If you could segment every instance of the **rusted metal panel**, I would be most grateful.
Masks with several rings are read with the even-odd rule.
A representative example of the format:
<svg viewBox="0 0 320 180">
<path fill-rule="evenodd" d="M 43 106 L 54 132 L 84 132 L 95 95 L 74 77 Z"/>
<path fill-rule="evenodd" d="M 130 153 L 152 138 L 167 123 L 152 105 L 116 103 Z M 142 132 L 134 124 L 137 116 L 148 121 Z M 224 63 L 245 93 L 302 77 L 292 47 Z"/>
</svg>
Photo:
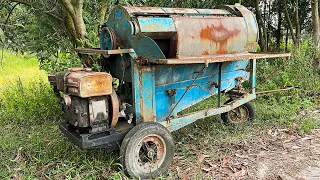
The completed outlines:
<svg viewBox="0 0 320 180">
<path fill-rule="evenodd" d="M 248 41 L 247 28 L 245 20 L 241 17 L 173 17 L 175 25 L 177 29 L 178 37 L 177 58 L 190 57 L 205 56 L 209 55 L 242 53 L 246 51 L 247 41 Z"/>
<path fill-rule="evenodd" d="M 214 15 L 230 15 L 231 13 L 226 10 L 220 9 L 195 9 L 197 10 L 199 14 Z"/>
<path fill-rule="evenodd" d="M 171 8 L 151 7 L 124 7 L 129 14 L 134 15 L 169 15 L 180 14 L 199 15 L 230 15 L 231 13 L 226 10 L 216 9 L 200 9 L 180 8 Z"/>
<path fill-rule="evenodd" d="M 112 77 L 109 73 L 101 72 L 95 72 L 77 71 L 73 72 L 71 71 L 67 71 L 56 75 L 57 77 L 57 81 L 58 87 L 57 85 L 58 90 L 59 90 L 71 95 L 78 96 L 84 98 L 88 97 L 99 96 L 110 95 L 112 92 Z"/>
<path fill-rule="evenodd" d="M 281 57 L 286 57 L 288 58 L 292 55 L 289 53 L 243 53 L 239 54 L 229 54 L 212 56 L 192 57 L 188 57 L 176 59 L 159 59 L 155 62 L 158 64 L 204 64 L 209 63 L 226 62 L 243 60 L 254 59 L 276 58 Z"/>
<path fill-rule="evenodd" d="M 141 32 L 172 32 L 176 31 L 172 18 L 154 17 L 139 17 L 138 20 L 140 27 Z"/>
<path fill-rule="evenodd" d="M 198 11 L 195 9 L 179 8 L 162 8 L 166 13 L 171 14 L 198 14 Z"/>
<path fill-rule="evenodd" d="M 133 88 L 134 106 L 136 118 L 137 123 L 144 122 L 152 122 L 156 120 L 156 113 L 155 92 L 155 82 L 154 69 L 153 67 L 143 66 L 139 66 L 139 65 L 132 62 L 132 64 L 136 64 L 130 68 L 132 68 L 133 76 Z"/>
<path fill-rule="evenodd" d="M 131 6 L 133 7 L 128 7 L 124 6 L 124 7 L 130 15 L 131 14 L 164 14 L 165 12 L 162 8 L 156 7 L 137 7 Z"/>
<path fill-rule="evenodd" d="M 253 13 L 243 6 L 242 6 L 238 5 L 240 6 L 235 6 L 235 7 L 242 15 L 246 23 L 248 32 L 247 31 L 248 38 L 247 47 L 246 45 L 246 50 L 250 52 L 256 52 L 257 47 L 258 35 L 258 25 L 256 19 L 254 14 L 253 16 Z"/>
</svg>

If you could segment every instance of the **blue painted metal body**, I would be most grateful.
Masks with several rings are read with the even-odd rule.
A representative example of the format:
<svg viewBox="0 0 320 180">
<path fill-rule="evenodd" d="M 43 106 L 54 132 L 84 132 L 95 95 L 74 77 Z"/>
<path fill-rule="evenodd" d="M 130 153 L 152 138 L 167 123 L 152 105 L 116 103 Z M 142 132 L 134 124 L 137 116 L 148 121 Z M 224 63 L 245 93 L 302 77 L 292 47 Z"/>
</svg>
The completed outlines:
<svg viewBox="0 0 320 180">
<path fill-rule="evenodd" d="M 170 13 L 165 13 L 162 17 L 160 10 L 155 9 L 153 13 L 159 15 L 153 16 L 151 14 L 137 15 L 138 11 L 119 6 L 114 9 L 110 15 L 108 20 L 105 25 L 114 30 L 116 36 L 119 42 L 118 46 L 122 48 L 133 48 L 136 52 L 129 55 L 117 55 L 106 59 L 106 65 L 105 70 L 110 72 L 112 76 L 128 83 L 132 83 L 132 102 L 127 102 L 133 104 L 136 122 L 150 122 L 155 121 L 160 122 L 172 131 L 176 130 L 198 119 L 226 112 L 243 104 L 255 98 L 255 92 L 245 96 L 231 105 L 219 108 L 215 108 L 195 113 L 181 117 L 177 117 L 178 112 L 187 108 L 214 95 L 229 91 L 235 88 L 238 84 L 250 79 L 253 90 L 255 86 L 255 60 L 251 60 L 251 72 L 247 72 L 246 69 L 250 61 L 248 60 L 207 64 L 163 65 L 156 64 L 156 59 L 163 59 L 173 57 L 178 53 L 176 50 L 178 46 L 182 47 L 181 42 L 178 38 L 178 34 L 174 18 L 170 17 Z M 248 19 L 253 26 L 242 31 L 253 33 L 248 35 L 247 42 L 243 44 L 248 46 L 257 41 L 257 27 L 253 17 L 248 15 L 243 15 L 244 19 Z M 220 22 L 221 17 L 215 17 L 212 15 L 224 13 L 226 16 L 234 13 L 226 10 L 201 10 L 200 12 L 205 14 L 190 14 L 190 16 L 207 16 L 206 18 L 214 19 L 214 22 Z M 237 43 L 237 37 L 230 37 L 232 42 L 222 40 L 216 43 L 217 52 L 223 52 L 232 53 L 231 43 Z M 101 36 L 101 49 L 107 49 L 110 45 L 110 39 L 103 32 Z M 243 30 L 231 29 L 226 26 L 225 33 L 236 32 Z M 227 50 L 221 51 L 222 42 Z M 197 53 L 203 53 L 204 57 L 207 53 L 194 50 Z M 190 10 L 186 12 L 183 16 L 188 16 L 188 12 L 194 12 Z M 165 53 L 166 46 L 170 46 L 168 52 Z M 219 74 L 219 67 L 221 64 L 221 71 Z M 199 39 L 202 34 L 199 31 Z M 167 43 L 164 47 L 161 43 Z M 192 46 L 188 48 L 198 48 Z M 177 15 L 176 12 L 171 15 Z M 124 66 L 129 63 L 130 65 Z"/>
</svg>

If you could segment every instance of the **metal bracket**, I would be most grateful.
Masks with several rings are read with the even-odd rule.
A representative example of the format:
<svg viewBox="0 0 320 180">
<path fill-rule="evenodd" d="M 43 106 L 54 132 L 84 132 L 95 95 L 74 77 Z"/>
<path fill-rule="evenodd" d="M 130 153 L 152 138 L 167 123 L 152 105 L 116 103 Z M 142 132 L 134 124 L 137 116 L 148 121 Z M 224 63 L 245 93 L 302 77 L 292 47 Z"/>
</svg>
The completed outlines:
<svg viewBox="0 0 320 180">
<path fill-rule="evenodd" d="M 168 89 L 167 91 L 166 89 L 166 93 L 170 96 L 171 103 L 170 101 L 171 105 L 172 105 L 176 103 L 176 99 L 175 101 L 176 98 L 175 98 L 177 90 L 178 89 Z"/>
</svg>

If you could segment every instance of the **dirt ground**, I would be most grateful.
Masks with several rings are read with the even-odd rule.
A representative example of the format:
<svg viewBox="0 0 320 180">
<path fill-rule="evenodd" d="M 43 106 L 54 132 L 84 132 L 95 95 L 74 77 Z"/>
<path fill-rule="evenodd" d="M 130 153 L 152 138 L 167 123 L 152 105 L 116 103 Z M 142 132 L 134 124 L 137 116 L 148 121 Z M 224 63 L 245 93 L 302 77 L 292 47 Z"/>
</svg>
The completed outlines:
<svg viewBox="0 0 320 180">
<path fill-rule="evenodd" d="M 314 129 L 311 133 L 303 135 L 288 129 L 271 128 L 261 133 L 261 136 L 254 136 L 252 139 L 239 141 L 239 143 L 235 143 L 220 147 L 211 151 L 198 149 L 194 146 L 187 147 L 195 153 L 187 158 L 183 158 L 181 154 L 177 153 L 174 159 L 178 159 L 172 166 L 173 171 L 178 174 L 179 178 L 184 180 L 189 179 L 281 179 L 285 180 L 298 179 L 305 180 L 320 179 L 320 129 Z M 216 153 L 227 152 L 224 158 L 216 160 Z M 320 119 L 320 110 L 316 110 L 312 112 L 315 118 Z"/>
</svg>

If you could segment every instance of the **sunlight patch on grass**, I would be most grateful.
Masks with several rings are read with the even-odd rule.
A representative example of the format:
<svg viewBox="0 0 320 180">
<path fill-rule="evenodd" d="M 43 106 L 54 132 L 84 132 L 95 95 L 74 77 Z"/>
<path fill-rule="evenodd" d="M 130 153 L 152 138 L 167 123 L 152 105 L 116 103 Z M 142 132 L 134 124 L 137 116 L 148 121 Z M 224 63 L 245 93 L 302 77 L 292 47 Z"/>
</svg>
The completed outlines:
<svg viewBox="0 0 320 180">
<path fill-rule="evenodd" d="M 3 65 L 0 69 L 0 92 L 8 85 L 20 79 L 21 81 L 25 82 L 29 82 L 34 81 L 35 78 L 39 79 L 40 78 L 44 80 L 46 80 L 46 73 L 45 71 L 39 70 L 39 63 L 34 55 L 25 55 L 15 54 L 8 51 L 4 51 L 4 54 Z"/>
</svg>

